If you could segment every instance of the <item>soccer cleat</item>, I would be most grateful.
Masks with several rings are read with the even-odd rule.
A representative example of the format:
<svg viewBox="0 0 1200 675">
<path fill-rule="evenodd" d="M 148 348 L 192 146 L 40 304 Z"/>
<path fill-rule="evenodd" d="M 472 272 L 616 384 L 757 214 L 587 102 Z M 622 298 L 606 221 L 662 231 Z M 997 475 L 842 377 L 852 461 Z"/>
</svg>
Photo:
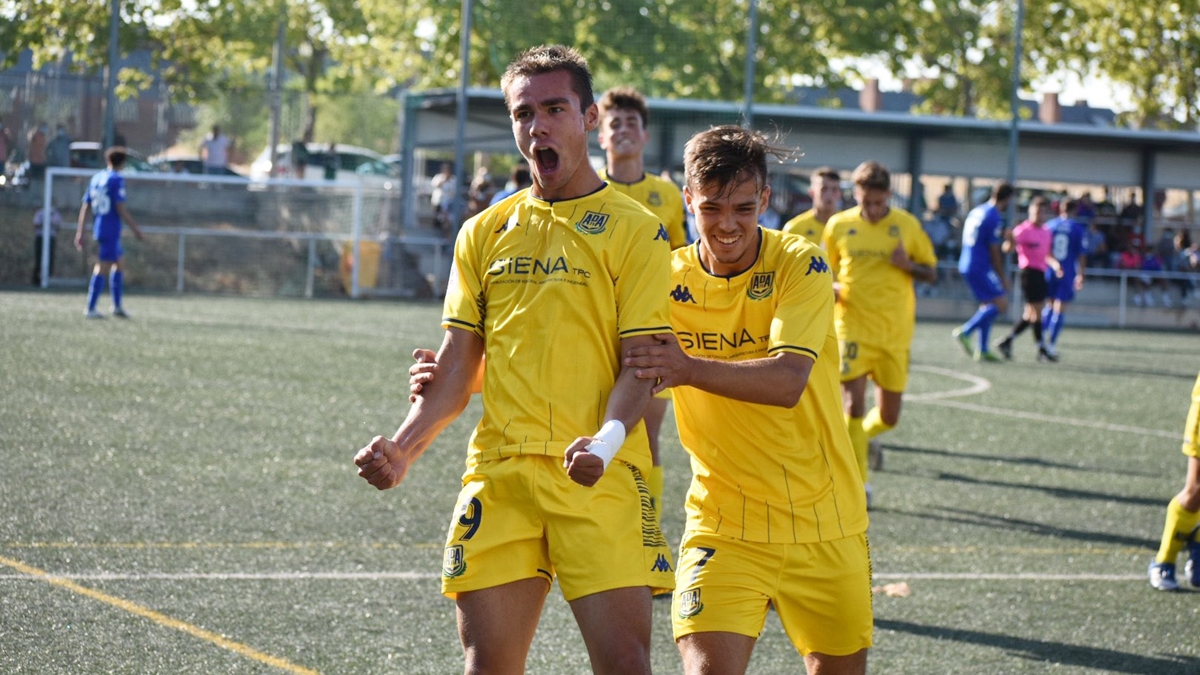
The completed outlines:
<svg viewBox="0 0 1200 675">
<path fill-rule="evenodd" d="M 975 355 L 975 360 L 981 362 L 995 363 L 1002 362 L 1000 358 L 990 351 L 981 351 Z"/>
<path fill-rule="evenodd" d="M 875 471 L 881 470 L 884 464 L 884 455 L 881 443 L 876 439 L 870 439 L 868 446 L 868 468 Z"/>
<path fill-rule="evenodd" d="M 974 357 L 974 351 L 971 345 L 969 335 L 963 333 L 960 328 L 956 328 L 951 332 L 952 336 L 960 345 L 968 357 Z"/>
<path fill-rule="evenodd" d="M 996 346 L 999 352 L 1001 353 L 1005 360 L 1012 360 L 1012 342 L 1010 338 L 1006 338 L 998 342 Z"/>
<path fill-rule="evenodd" d="M 1154 588 L 1161 591 L 1175 591 L 1179 590 L 1179 586 L 1176 580 L 1176 572 L 1174 563 L 1158 563 L 1152 560 L 1148 571 L 1150 584 Z"/>
<path fill-rule="evenodd" d="M 119 318 L 129 319 L 130 317 L 122 308 L 118 307 L 112 311 L 112 316 Z"/>
<path fill-rule="evenodd" d="M 104 319 L 105 317 L 103 314 L 96 310 L 86 310 L 84 314 L 87 319 Z"/>
<path fill-rule="evenodd" d="M 1038 360 L 1041 362 L 1058 362 L 1058 357 L 1052 353 L 1045 347 L 1039 347 L 1038 354 Z"/>
<path fill-rule="evenodd" d="M 1042 349 L 1043 349 L 1051 360 L 1056 361 L 1059 359 L 1059 354 L 1055 346 L 1051 343 L 1047 343 Z"/>
</svg>

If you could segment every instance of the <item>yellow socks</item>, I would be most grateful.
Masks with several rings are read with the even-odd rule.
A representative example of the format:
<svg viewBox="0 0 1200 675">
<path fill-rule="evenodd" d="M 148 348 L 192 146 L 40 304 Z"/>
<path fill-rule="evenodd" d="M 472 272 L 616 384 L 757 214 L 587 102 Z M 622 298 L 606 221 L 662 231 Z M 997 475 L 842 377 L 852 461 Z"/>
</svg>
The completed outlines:
<svg viewBox="0 0 1200 675">
<path fill-rule="evenodd" d="M 650 493 L 651 503 L 655 511 L 656 518 L 661 522 L 663 488 L 664 484 L 663 469 L 661 465 L 653 465 L 647 481 L 647 486 Z"/>
<path fill-rule="evenodd" d="M 890 430 L 894 427 L 885 423 L 882 418 L 878 407 L 873 407 L 867 413 L 862 422 L 862 426 L 868 440 L 874 438 L 880 434 Z"/>
<path fill-rule="evenodd" d="M 1174 564 L 1177 556 L 1187 541 L 1192 531 L 1200 520 L 1200 511 L 1192 512 L 1185 510 L 1179 502 L 1176 496 L 1168 503 L 1165 525 L 1159 550 L 1155 562 Z"/>
</svg>

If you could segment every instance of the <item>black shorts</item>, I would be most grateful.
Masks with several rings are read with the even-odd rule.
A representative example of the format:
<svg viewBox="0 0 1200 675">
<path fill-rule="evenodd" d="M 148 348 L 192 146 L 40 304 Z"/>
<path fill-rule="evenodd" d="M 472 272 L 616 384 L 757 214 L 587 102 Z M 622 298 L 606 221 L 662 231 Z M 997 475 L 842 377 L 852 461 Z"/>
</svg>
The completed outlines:
<svg viewBox="0 0 1200 675">
<path fill-rule="evenodd" d="M 1024 268 L 1020 270 L 1020 287 L 1026 303 L 1039 303 L 1046 301 L 1048 288 L 1044 271 L 1031 268 Z"/>
</svg>

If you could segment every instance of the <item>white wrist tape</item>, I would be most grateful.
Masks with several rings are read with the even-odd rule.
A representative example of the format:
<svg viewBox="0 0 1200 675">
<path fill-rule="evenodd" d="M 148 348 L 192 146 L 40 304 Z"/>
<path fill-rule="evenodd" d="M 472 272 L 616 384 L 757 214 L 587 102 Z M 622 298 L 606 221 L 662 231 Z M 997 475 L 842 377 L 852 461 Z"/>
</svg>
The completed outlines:
<svg viewBox="0 0 1200 675">
<path fill-rule="evenodd" d="M 607 469 L 611 461 L 623 445 L 626 435 L 625 425 L 618 420 L 609 420 L 604 423 L 599 431 L 593 436 L 594 440 L 586 448 L 588 452 L 601 458 L 605 469 Z"/>
</svg>

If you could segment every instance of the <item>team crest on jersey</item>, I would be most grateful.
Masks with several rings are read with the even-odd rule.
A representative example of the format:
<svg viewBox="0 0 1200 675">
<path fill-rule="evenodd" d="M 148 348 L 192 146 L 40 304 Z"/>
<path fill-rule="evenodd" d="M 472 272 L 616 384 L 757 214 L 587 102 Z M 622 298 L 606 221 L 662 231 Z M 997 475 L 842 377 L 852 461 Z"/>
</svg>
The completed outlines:
<svg viewBox="0 0 1200 675">
<path fill-rule="evenodd" d="M 753 300 L 761 300 L 770 297 L 773 291 L 774 272 L 758 273 L 754 274 L 747 292 L 748 297 Z"/>
<path fill-rule="evenodd" d="M 587 211 L 582 219 L 576 225 L 576 230 L 585 234 L 601 234 L 604 230 L 610 215 L 598 213 L 591 211 Z"/>
<path fill-rule="evenodd" d="M 671 299 L 677 302 L 686 302 L 696 304 L 696 301 L 689 288 L 679 283 L 670 293 Z"/>
<path fill-rule="evenodd" d="M 466 566 L 462 544 L 452 546 L 447 546 L 444 551 L 443 568 L 442 573 L 445 578 L 455 578 L 461 575 L 465 572 Z"/>
<path fill-rule="evenodd" d="M 652 206 L 662 206 L 662 200 L 661 195 L 656 191 L 652 191 L 654 192 L 650 192 L 647 198 L 647 203 Z"/>
<path fill-rule="evenodd" d="M 704 610 L 704 606 L 701 600 L 701 589 L 697 588 L 684 591 L 678 594 L 678 616 L 682 619 L 687 619 L 695 616 Z"/>
<path fill-rule="evenodd" d="M 895 225 L 891 225 L 888 230 L 888 237 L 899 237 L 899 228 Z"/>
</svg>

